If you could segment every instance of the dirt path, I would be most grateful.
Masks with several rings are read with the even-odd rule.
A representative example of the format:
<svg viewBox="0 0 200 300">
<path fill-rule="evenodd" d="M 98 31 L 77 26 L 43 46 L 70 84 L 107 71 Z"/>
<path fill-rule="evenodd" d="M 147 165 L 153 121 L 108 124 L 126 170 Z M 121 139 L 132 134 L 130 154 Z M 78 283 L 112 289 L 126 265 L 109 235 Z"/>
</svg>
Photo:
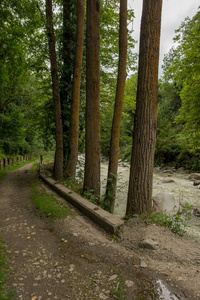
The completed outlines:
<svg viewBox="0 0 200 300">
<path fill-rule="evenodd" d="M 148 299 L 200 299 L 199 289 L 200 275 L 200 245 L 189 240 L 177 238 L 167 230 L 153 226 L 145 227 L 137 222 L 128 225 L 123 228 L 120 241 L 114 241 L 85 217 L 74 211 L 74 215 L 50 224 L 36 214 L 31 200 L 30 183 L 34 180 L 35 172 L 31 171 L 29 164 L 16 171 L 9 172 L 0 185 L 0 234 L 3 238 L 10 253 L 8 257 L 11 273 L 7 286 L 16 291 L 14 299 L 34 300 L 95 299 Z M 178 297 L 159 296 L 157 279 L 167 280 L 170 284 L 169 289 Z M 148 236 L 152 240 L 156 241 L 156 250 L 140 249 L 140 242 Z"/>
</svg>

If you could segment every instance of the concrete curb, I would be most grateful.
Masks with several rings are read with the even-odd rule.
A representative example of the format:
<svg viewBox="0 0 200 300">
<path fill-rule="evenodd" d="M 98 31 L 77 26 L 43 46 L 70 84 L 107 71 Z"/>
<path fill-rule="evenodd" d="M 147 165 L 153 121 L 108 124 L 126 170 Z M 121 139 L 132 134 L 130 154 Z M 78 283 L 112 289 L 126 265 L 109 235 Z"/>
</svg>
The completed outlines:
<svg viewBox="0 0 200 300">
<path fill-rule="evenodd" d="M 48 177 L 42 172 L 40 172 L 40 176 L 43 181 L 53 190 L 61 196 L 66 200 L 72 205 L 83 213 L 95 223 L 111 234 L 115 234 L 124 223 L 121 219 L 109 213 L 98 206 L 90 202 L 86 199 L 82 197 L 66 187 L 58 183 L 54 180 Z"/>
</svg>

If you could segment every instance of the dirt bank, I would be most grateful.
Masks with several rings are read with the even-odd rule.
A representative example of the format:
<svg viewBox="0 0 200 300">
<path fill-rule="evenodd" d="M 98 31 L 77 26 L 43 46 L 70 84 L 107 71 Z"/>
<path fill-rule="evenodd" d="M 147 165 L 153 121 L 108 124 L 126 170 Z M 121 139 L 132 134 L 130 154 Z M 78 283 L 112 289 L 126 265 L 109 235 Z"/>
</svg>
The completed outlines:
<svg viewBox="0 0 200 300">
<path fill-rule="evenodd" d="M 178 297 L 172 299 L 199 299 L 200 265 L 200 245 L 189 239 L 177 237 L 166 229 L 155 226 L 147 226 L 135 219 L 124 226 L 118 239 L 112 238 L 71 207 L 75 215 L 49 224 L 46 219 L 41 219 L 36 212 L 31 200 L 30 184 L 36 174 L 30 170 L 30 164 L 16 171 L 9 172 L 0 185 L 0 223 L 1 235 L 5 241 L 9 254 L 8 258 L 10 267 L 10 278 L 8 282 L 8 287 L 15 290 L 14 299 L 32 299 L 36 300 L 51 299 L 133 299 L 170 299 L 159 294 L 159 285 L 155 282 L 160 279 L 169 284 L 168 288 Z M 151 250 L 143 247 L 150 247 L 142 241 L 148 239 L 156 250 Z"/>
</svg>

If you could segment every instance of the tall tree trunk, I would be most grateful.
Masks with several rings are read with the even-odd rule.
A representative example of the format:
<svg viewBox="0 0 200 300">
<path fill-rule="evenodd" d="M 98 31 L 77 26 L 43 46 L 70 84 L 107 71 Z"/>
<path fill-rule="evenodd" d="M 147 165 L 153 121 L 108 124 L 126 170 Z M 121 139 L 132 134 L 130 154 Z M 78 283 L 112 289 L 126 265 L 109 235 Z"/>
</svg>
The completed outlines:
<svg viewBox="0 0 200 300">
<path fill-rule="evenodd" d="M 61 56 L 62 58 L 61 72 L 60 87 L 61 109 L 62 114 L 63 126 L 63 139 L 64 143 L 63 147 L 64 155 L 64 163 L 65 167 L 69 149 L 69 133 L 70 115 L 70 111 L 72 91 L 73 61 L 74 63 L 75 45 L 76 21 L 76 0 L 62 0 L 63 4 L 63 38 L 62 42 L 63 44 Z"/>
<path fill-rule="evenodd" d="M 114 208 L 116 192 L 117 175 L 119 154 L 120 150 L 119 145 L 121 120 L 123 108 L 124 91 L 125 87 L 126 75 L 127 48 L 127 0 L 120 0 L 120 19 L 119 42 L 119 56 L 118 73 L 116 94 L 112 128 L 110 146 L 109 164 L 107 181 L 106 192 L 106 199 L 110 201 L 111 207 L 111 212 L 114 213 Z"/>
<path fill-rule="evenodd" d="M 49 44 L 49 48 L 51 68 L 52 83 L 53 91 L 54 108 L 55 120 L 56 142 L 56 147 L 54 167 L 54 176 L 57 180 L 61 180 L 63 177 L 63 145 L 62 124 L 61 111 L 60 98 L 59 81 L 58 76 L 57 63 L 55 45 L 55 41 L 53 25 L 53 17 L 52 4 L 52 0 L 46 0 L 46 23 L 48 40 Z"/>
<path fill-rule="evenodd" d="M 126 214 L 128 216 L 137 213 L 150 212 L 152 208 L 152 191 L 153 177 L 154 155 L 156 140 L 157 118 L 157 103 L 158 81 L 159 46 L 160 42 L 161 13 L 162 7 L 162 0 L 143 0 L 143 9 L 141 25 L 140 43 L 139 64 L 138 83 L 136 105 L 136 114 L 134 123 L 133 144 L 131 162 L 130 178 L 129 183 L 128 200 Z"/>
<path fill-rule="evenodd" d="M 85 0 L 77 0 L 77 25 L 76 42 L 76 46 L 73 77 L 72 93 L 71 112 L 70 117 L 69 140 L 69 152 L 67 160 L 66 171 L 66 178 L 70 177 L 75 178 L 76 172 L 76 166 L 78 155 L 78 149 L 79 127 L 79 113 L 80 91 L 81 78 L 82 62 L 83 54 L 84 32 L 84 18 L 85 4 Z"/>
<path fill-rule="evenodd" d="M 86 40 L 86 134 L 85 157 L 85 164 L 84 185 L 83 187 L 84 191 L 89 191 L 93 190 L 95 195 L 100 195 L 100 0 L 92 1 L 94 0 L 87 0 L 87 17 Z"/>
</svg>

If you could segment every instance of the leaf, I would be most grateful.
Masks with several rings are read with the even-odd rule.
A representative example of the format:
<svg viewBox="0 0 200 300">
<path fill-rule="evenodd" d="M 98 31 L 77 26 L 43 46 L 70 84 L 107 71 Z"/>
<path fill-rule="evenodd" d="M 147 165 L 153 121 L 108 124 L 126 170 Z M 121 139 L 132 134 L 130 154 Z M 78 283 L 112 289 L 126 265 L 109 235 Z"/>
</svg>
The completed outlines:
<svg viewBox="0 0 200 300">
<path fill-rule="evenodd" d="M 140 265 L 135 265 L 133 266 L 137 269 L 140 268 Z"/>
</svg>

